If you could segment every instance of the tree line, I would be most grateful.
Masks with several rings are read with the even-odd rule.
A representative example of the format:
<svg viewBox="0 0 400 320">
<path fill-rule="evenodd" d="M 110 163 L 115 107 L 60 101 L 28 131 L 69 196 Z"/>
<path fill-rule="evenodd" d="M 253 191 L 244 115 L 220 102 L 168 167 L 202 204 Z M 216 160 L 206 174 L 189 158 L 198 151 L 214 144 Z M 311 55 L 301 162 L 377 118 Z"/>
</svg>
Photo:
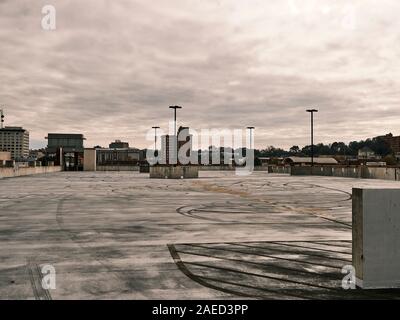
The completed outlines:
<svg viewBox="0 0 400 320">
<path fill-rule="evenodd" d="M 370 148 L 378 156 L 385 157 L 393 154 L 392 150 L 382 137 L 375 137 L 375 138 L 358 141 L 353 141 L 348 144 L 341 142 L 335 142 L 328 144 L 319 143 L 314 145 L 314 156 L 323 155 L 332 155 L 357 156 L 359 149 L 366 147 Z M 311 156 L 311 145 L 307 145 L 300 149 L 300 146 L 294 145 L 288 150 L 272 146 L 259 150 L 255 150 L 255 156 L 260 157 L 277 157 L 300 156 Z"/>
</svg>

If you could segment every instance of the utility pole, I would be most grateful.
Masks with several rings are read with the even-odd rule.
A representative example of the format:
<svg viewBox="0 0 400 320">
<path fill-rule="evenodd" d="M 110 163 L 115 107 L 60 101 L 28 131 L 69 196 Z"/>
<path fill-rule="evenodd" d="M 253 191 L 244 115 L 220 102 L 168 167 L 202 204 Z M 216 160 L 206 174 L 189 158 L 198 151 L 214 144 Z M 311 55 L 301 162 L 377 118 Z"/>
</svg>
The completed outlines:
<svg viewBox="0 0 400 320">
<path fill-rule="evenodd" d="M 314 136 L 313 138 L 314 132 L 314 118 L 313 116 L 314 112 L 318 112 L 318 110 L 316 109 L 307 109 L 306 111 L 310 113 L 311 115 L 311 165 L 313 168 L 314 164 Z"/>
<path fill-rule="evenodd" d="M 176 139 L 175 143 L 176 149 L 176 162 L 178 165 L 178 145 L 177 128 L 177 119 L 176 115 L 177 113 L 177 109 L 182 109 L 182 107 L 180 106 L 171 106 L 168 108 L 173 109 L 174 109 L 174 134 Z"/>
</svg>

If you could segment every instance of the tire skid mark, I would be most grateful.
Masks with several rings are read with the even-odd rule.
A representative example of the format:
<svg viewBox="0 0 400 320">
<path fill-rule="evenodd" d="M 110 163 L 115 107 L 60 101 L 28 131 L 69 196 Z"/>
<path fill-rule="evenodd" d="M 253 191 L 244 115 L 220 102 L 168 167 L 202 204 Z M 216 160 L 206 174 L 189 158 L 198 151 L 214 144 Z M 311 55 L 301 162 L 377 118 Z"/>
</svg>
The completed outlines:
<svg viewBox="0 0 400 320">
<path fill-rule="evenodd" d="M 52 300 L 51 294 L 50 294 L 49 290 L 43 288 L 42 283 L 43 278 L 42 275 L 41 271 L 38 265 L 34 259 L 30 257 L 27 261 L 26 269 L 28 274 L 32 289 L 34 296 L 35 300 Z"/>
</svg>

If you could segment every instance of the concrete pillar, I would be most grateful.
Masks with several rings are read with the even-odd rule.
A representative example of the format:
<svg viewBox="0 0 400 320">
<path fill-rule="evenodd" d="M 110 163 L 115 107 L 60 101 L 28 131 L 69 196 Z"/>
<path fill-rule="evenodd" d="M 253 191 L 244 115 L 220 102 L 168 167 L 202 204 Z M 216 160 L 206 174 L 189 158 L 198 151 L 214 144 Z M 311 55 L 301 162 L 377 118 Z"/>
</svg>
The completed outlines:
<svg viewBox="0 0 400 320">
<path fill-rule="evenodd" d="M 96 159 L 97 161 L 96 153 L 96 149 L 90 148 L 85 148 L 84 151 L 84 171 L 96 171 Z"/>
<path fill-rule="evenodd" d="M 400 288 L 400 189 L 381 189 L 353 188 L 352 228 L 353 248 L 353 263 L 356 273 L 356 281 L 357 285 L 365 289 L 374 288 Z"/>
</svg>

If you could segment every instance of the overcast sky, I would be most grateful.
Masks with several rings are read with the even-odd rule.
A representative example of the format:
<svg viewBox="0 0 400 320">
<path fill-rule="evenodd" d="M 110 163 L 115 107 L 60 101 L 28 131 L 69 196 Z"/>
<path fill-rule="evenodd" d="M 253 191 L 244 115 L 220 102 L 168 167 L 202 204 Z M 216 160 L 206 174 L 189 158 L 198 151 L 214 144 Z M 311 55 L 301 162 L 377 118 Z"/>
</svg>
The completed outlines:
<svg viewBox="0 0 400 320">
<path fill-rule="evenodd" d="M 240 128 L 250 125 L 255 126 L 255 147 L 304 145 L 309 142 L 309 116 L 304 110 L 312 105 L 320 110 L 316 117 L 316 142 L 351 141 L 388 133 L 400 134 L 400 1 L 396 0 L 308 0 L 245 0 L 45 0 L 0 0 L 0 105 L 4 106 L 7 125 L 22 126 L 30 131 L 32 147 L 44 146 L 47 132 L 82 133 L 87 137 L 86 146 L 104 145 L 115 139 L 128 140 L 132 146 L 145 147 L 152 143 L 144 139 L 148 128 L 157 124 L 165 129 L 173 114 L 167 106 L 178 104 L 185 108 L 178 113 L 179 123 L 199 130 L 203 128 Z M 47 32 L 41 28 L 42 8 L 44 4 L 53 4 L 57 11 L 57 30 Z"/>
</svg>

